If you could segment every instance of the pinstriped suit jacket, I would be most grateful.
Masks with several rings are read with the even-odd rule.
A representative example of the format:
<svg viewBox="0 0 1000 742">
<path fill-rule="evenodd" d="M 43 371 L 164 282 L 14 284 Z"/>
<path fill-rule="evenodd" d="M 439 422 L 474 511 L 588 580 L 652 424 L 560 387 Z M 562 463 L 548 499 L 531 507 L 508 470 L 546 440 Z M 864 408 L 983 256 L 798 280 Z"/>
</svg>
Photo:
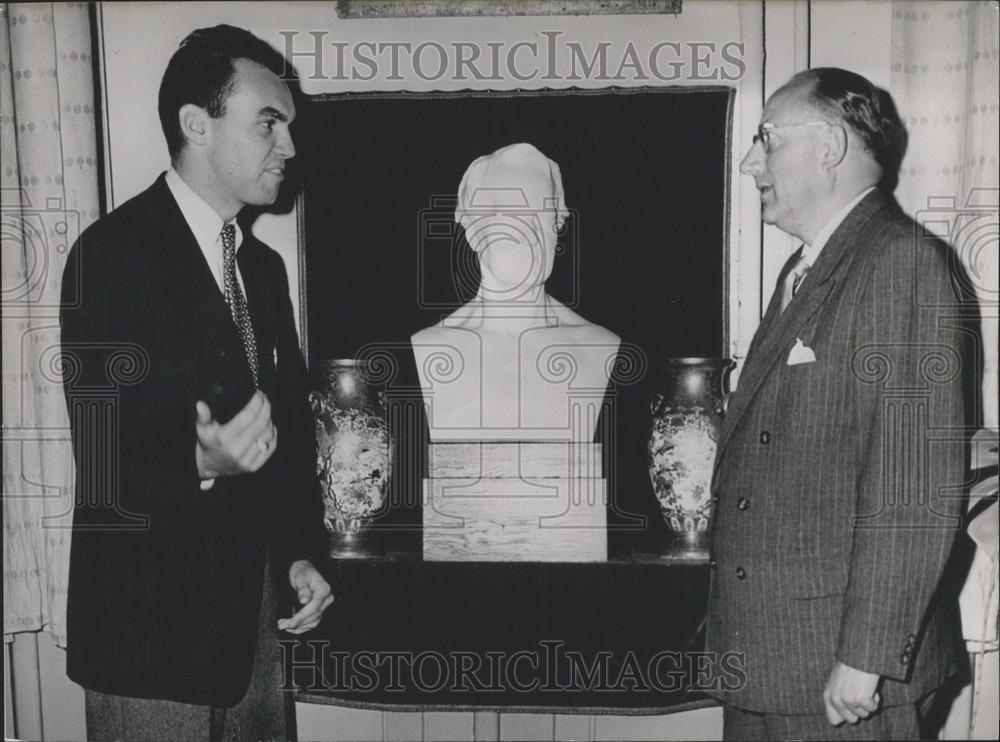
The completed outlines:
<svg viewBox="0 0 1000 742">
<path fill-rule="evenodd" d="M 883 676 L 883 705 L 894 705 L 918 699 L 958 669 L 958 629 L 946 601 L 933 599 L 955 534 L 964 467 L 961 335 L 942 320 L 959 304 L 949 273 L 947 245 L 918 235 L 917 225 L 903 214 L 893 200 L 877 189 L 863 199 L 833 233 L 789 307 L 780 314 L 777 291 L 754 338 L 721 432 L 713 479 L 716 506 L 707 642 L 711 651 L 740 653 L 745 682 L 725 682 L 714 694 L 724 701 L 746 709 L 785 714 L 823 713 L 822 689 L 836 661 Z M 798 339 L 814 352 L 815 362 L 788 366 L 788 354 Z"/>
</svg>

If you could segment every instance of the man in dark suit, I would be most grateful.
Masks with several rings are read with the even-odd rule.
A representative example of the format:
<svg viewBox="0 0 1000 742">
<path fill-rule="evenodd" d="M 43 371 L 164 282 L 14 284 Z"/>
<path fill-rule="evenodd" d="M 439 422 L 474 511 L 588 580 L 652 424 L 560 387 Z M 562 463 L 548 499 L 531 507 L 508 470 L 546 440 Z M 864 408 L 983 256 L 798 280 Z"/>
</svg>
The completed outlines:
<svg viewBox="0 0 1000 742">
<path fill-rule="evenodd" d="M 781 271 L 776 291 L 753 340 L 721 431 L 713 481 L 716 509 L 708 635 L 709 650 L 741 658 L 746 682 L 715 693 L 723 702 L 727 739 L 898 739 L 918 737 L 918 706 L 958 668 L 957 633 L 948 603 L 934 598 L 956 529 L 964 461 L 961 433 L 964 426 L 960 336 L 945 317 L 958 307 L 946 246 L 923 235 L 892 199 L 889 186 L 901 160 L 905 132 L 889 96 L 855 73 L 829 68 L 799 73 L 766 102 L 758 134 L 740 169 L 757 181 L 764 220 L 804 242 Z"/>
<path fill-rule="evenodd" d="M 285 268 L 280 257 L 235 221 L 243 206 L 273 204 L 294 149 L 289 128 L 296 111 L 283 57 L 249 32 L 224 25 L 190 33 L 170 61 L 159 92 L 159 111 L 173 166 L 149 188 L 97 222 L 82 235 L 68 257 L 61 322 L 66 367 L 65 382 L 78 474 L 68 605 L 68 675 L 85 687 L 89 738 L 236 739 L 289 738 L 290 697 L 282 693 L 276 628 L 295 634 L 313 629 L 334 598 L 317 565 L 325 556 L 321 501 L 315 475 L 315 441 Z M 288 596 L 273 592 L 266 564 Z M 299 607 L 289 617 L 293 593 Z"/>
</svg>

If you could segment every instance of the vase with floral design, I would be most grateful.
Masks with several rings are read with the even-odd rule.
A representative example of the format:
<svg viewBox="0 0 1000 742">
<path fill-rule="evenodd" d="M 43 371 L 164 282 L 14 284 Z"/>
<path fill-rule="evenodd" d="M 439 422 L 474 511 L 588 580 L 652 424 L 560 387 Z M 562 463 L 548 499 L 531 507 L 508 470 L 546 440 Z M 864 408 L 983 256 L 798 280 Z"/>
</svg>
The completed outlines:
<svg viewBox="0 0 1000 742">
<path fill-rule="evenodd" d="M 723 412 L 727 376 L 734 364 L 731 360 L 720 358 L 680 358 L 668 360 L 660 388 L 651 401 L 652 424 L 648 447 L 648 463 L 651 482 L 667 527 L 674 537 L 665 555 L 670 558 L 689 559 L 707 559 L 712 510 L 711 479 Z"/>
<path fill-rule="evenodd" d="M 386 419 L 386 397 L 384 380 L 377 379 L 365 361 L 350 359 L 322 360 L 315 365 L 321 391 L 309 393 L 317 434 L 317 465 L 324 501 L 324 522 L 331 536 L 331 555 L 341 557 L 363 556 L 369 554 L 365 536 L 374 516 L 384 505 L 391 469 L 392 443 Z"/>
</svg>

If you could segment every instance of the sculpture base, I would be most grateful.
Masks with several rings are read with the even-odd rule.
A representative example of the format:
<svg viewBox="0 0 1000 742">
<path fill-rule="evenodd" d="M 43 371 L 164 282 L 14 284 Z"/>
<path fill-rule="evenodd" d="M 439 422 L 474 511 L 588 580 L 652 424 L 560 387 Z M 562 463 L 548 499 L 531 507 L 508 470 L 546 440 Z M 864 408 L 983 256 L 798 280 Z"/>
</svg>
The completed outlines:
<svg viewBox="0 0 1000 742">
<path fill-rule="evenodd" d="M 431 478 L 424 480 L 423 535 L 423 559 L 430 561 L 499 561 L 590 562 L 607 560 L 607 496 L 605 480 L 599 475 L 601 456 L 599 445 L 568 442 L 432 443 L 430 454 Z"/>
</svg>

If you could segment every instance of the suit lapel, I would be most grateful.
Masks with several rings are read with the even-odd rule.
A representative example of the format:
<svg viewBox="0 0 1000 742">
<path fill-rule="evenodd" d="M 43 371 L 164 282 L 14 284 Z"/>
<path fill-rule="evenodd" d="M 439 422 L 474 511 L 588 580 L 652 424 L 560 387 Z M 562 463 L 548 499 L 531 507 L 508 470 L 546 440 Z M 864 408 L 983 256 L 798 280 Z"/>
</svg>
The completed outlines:
<svg viewBox="0 0 1000 742">
<path fill-rule="evenodd" d="M 771 328 L 782 315 L 780 308 L 782 298 L 784 282 L 804 248 L 800 246 L 786 262 L 776 280 L 776 285 L 767 308 L 759 326 L 753 337 L 746 360 L 747 365 L 751 364 L 754 357 L 758 355 L 761 345 L 769 335 Z"/>
<path fill-rule="evenodd" d="M 767 309 L 751 342 L 740 377 L 737 392 L 733 394 L 723 420 L 718 449 L 721 451 L 731 431 L 746 409 L 753 395 L 744 392 L 752 387 L 755 392 L 761 380 L 759 374 L 762 364 L 757 362 L 768 349 L 768 340 L 774 336 L 771 331 L 773 326 L 780 317 L 781 287 L 795 260 L 796 255 L 801 252 L 801 247 L 788 261 L 779 275 Z"/>
<path fill-rule="evenodd" d="M 845 218 L 831 236 L 798 292 L 784 312 L 780 312 L 780 291 L 776 290 L 752 343 L 737 389 L 732 398 L 723 422 L 715 464 L 719 465 L 724 448 L 764 382 L 776 364 L 785 357 L 789 347 L 799 335 L 801 328 L 823 305 L 835 287 L 839 275 L 849 262 L 844 258 L 852 254 L 857 235 L 874 214 L 890 205 L 890 201 L 877 188 L 862 200 Z M 779 286 L 786 271 L 779 278 Z"/>
<path fill-rule="evenodd" d="M 201 322 L 208 322 L 215 329 L 220 329 L 231 316 L 223 296 L 195 237 L 165 182 L 165 177 L 161 175 L 155 186 L 157 199 L 161 203 L 157 210 L 160 215 L 156 229 L 163 236 L 162 241 L 170 251 L 169 262 L 175 269 L 177 293 L 183 296 L 187 307 L 196 308 Z"/>
<path fill-rule="evenodd" d="M 220 419 L 226 420 L 245 404 L 253 390 L 251 375 L 241 340 L 230 310 L 200 247 L 162 175 L 154 186 L 157 202 L 159 240 L 170 253 L 166 263 L 172 272 L 168 285 L 175 296 L 174 311 L 186 318 L 179 326 L 194 329 L 190 341 L 197 346 L 201 384 L 207 401 Z"/>
</svg>

